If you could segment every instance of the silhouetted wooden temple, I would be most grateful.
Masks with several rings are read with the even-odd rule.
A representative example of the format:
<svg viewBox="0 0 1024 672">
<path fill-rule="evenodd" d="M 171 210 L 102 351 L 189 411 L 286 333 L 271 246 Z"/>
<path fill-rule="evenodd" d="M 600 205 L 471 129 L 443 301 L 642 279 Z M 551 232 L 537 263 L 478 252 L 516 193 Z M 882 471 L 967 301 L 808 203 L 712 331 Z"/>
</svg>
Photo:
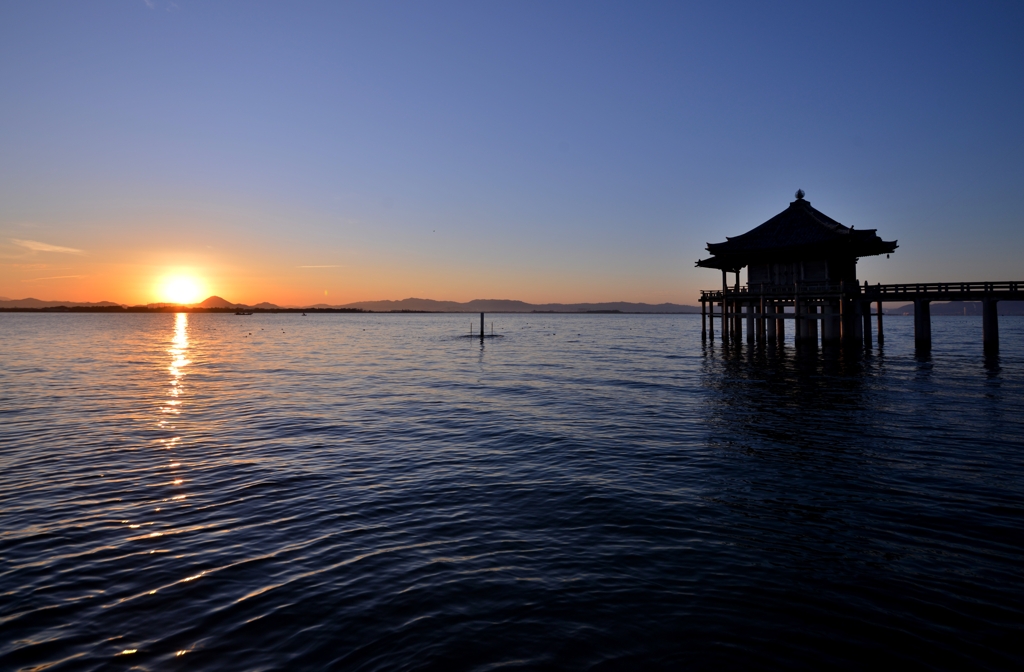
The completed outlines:
<svg viewBox="0 0 1024 672">
<path fill-rule="evenodd" d="M 785 336 L 786 320 L 793 320 L 795 342 L 817 342 L 820 334 L 822 343 L 871 344 L 871 302 L 877 303 L 877 342 L 883 343 L 882 301 L 911 300 L 915 305 L 915 342 L 920 350 L 931 347 L 929 302 L 936 300 L 981 300 L 983 304 L 983 340 L 987 351 L 998 350 L 998 328 L 996 304 L 1000 299 L 1021 299 L 1020 284 L 1016 282 L 942 283 L 861 286 L 855 273 L 858 258 L 893 253 L 898 241 L 885 241 L 872 229 L 858 230 L 843 225 L 812 207 L 801 189 L 788 208 L 751 231 L 707 246 L 712 257 L 695 262 L 698 267 L 719 269 L 722 274 L 722 290 L 701 291 L 702 336 L 714 335 L 715 306 L 720 306 L 722 341 L 740 340 L 745 320 L 747 342 L 781 341 Z M 748 283 L 740 287 L 740 271 L 747 267 Z M 735 273 L 734 287 L 729 288 L 728 273 Z"/>
</svg>

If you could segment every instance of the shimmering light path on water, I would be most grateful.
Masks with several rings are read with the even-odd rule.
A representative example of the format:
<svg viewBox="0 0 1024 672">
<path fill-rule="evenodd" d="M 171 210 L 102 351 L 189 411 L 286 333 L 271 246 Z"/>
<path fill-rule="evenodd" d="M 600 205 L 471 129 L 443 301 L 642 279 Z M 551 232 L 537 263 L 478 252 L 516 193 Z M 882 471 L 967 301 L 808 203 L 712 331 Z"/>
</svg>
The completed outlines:
<svg viewBox="0 0 1024 672">
<path fill-rule="evenodd" d="M 1001 319 L 1002 355 L 982 358 L 979 318 L 935 318 L 933 356 L 914 357 L 911 318 L 887 319 L 885 351 L 862 356 L 701 346 L 699 316 L 493 315 L 498 340 L 462 339 L 474 317 L 457 315 L 198 315 L 2 314 L 0 324 L 0 669 L 98 669 L 107 667 L 238 669 L 600 669 L 740 665 L 818 668 L 880 659 L 894 665 L 1019 667 L 1024 618 L 1024 319 Z"/>
</svg>

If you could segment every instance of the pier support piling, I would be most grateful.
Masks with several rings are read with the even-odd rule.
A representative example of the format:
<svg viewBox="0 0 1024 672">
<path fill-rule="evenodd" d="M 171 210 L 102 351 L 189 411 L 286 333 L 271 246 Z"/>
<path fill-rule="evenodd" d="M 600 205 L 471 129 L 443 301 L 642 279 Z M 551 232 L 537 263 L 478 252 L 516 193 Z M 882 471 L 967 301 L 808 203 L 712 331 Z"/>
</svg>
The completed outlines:
<svg viewBox="0 0 1024 672">
<path fill-rule="evenodd" d="M 876 305 L 877 307 L 877 342 L 879 346 L 882 346 L 884 341 L 883 330 L 883 310 L 882 301 L 877 301 Z"/>
<path fill-rule="evenodd" d="M 831 302 L 822 305 L 822 344 L 828 343 L 832 343 L 838 340 L 838 336 L 835 322 L 834 307 Z"/>
<path fill-rule="evenodd" d="M 741 316 L 742 304 L 738 299 L 734 300 L 733 313 L 733 333 L 736 343 L 740 342 L 742 338 L 742 314 Z M 735 280 L 734 291 L 737 298 L 740 293 L 740 273 L 737 269 L 735 272 Z"/>
<path fill-rule="evenodd" d="M 723 284 L 721 310 L 721 317 L 722 339 L 723 343 L 728 343 L 729 339 L 729 326 L 727 312 L 728 314 L 728 301 L 727 297 L 728 291 L 727 271 L 722 270 L 722 282 Z"/>
<path fill-rule="evenodd" d="M 702 329 L 701 333 L 702 341 L 706 341 L 707 337 L 706 312 L 706 302 L 702 298 L 701 303 L 701 317 L 702 321 L 701 323 Z"/>
<path fill-rule="evenodd" d="M 766 311 L 767 307 L 765 301 L 762 287 L 762 293 L 759 300 L 759 316 L 757 320 L 757 339 L 759 343 L 764 344 L 767 338 L 767 322 Z"/>
<path fill-rule="evenodd" d="M 858 346 L 862 344 L 864 335 L 863 332 L 863 320 L 861 319 L 862 311 L 862 303 L 858 300 L 851 300 L 853 327 L 853 345 Z"/>
<path fill-rule="evenodd" d="M 871 323 L 871 306 L 870 302 L 865 301 L 862 306 L 863 330 L 864 347 L 869 350 L 872 344 Z"/>
<path fill-rule="evenodd" d="M 914 304 L 915 344 L 915 348 L 922 351 L 927 351 L 931 349 L 930 308 L 930 300 L 916 299 Z"/>
<path fill-rule="evenodd" d="M 999 348 L 998 318 L 997 307 L 998 301 L 994 299 L 985 299 L 982 301 L 983 307 L 983 349 L 986 354 L 994 354 L 998 352 Z"/>
</svg>

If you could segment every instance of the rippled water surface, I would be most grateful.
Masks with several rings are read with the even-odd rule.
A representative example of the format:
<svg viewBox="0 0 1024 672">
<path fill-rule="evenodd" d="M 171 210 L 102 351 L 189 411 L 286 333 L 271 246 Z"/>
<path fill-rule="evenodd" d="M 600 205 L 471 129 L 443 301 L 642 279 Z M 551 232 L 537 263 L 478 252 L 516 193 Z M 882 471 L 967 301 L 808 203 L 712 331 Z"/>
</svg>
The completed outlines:
<svg viewBox="0 0 1024 672">
<path fill-rule="evenodd" d="M 911 318 L 888 318 L 885 348 L 861 355 L 701 345 L 699 316 L 494 315 L 495 340 L 467 339 L 472 315 L 203 315 L 3 314 L 0 323 L 0 669 L 353 669 L 366 670 L 617 669 L 858 666 L 871 658 L 891 666 L 1016 668 L 1024 661 L 1024 319 L 1001 318 L 1001 356 L 981 357 L 980 318 L 935 318 L 932 356 L 914 356 Z"/>
</svg>

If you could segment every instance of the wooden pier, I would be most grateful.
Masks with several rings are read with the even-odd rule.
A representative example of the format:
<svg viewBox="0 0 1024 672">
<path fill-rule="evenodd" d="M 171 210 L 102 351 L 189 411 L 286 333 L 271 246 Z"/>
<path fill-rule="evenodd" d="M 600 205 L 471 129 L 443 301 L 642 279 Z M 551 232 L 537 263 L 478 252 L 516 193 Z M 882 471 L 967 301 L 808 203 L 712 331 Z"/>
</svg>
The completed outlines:
<svg viewBox="0 0 1024 672">
<path fill-rule="evenodd" d="M 796 343 L 818 342 L 838 344 L 870 347 L 875 339 L 880 346 L 884 341 L 882 302 L 910 302 L 914 303 L 915 347 L 926 352 L 931 346 L 930 303 L 934 301 L 981 301 L 983 308 L 983 348 L 986 353 L 998 353 L 999 343 L 997 304 L 1002 300 L 1024 300 L 1024 281 L 926 283 L 858 285 L 848 286 L 844 283 L 798 283 L 785 287 L 775 285 L 739 286 L 738 279 L 732 288 L 701 291 L 702 336 L 714 338 L 715 318 L 720 320 L 721 339 L 725 342 L 745 340 L 751 343 L 778 342 L 785 339 L 786 320 L 791 321 Z M 871 304 L 876 306 L 877 336 L 872 338 Z"/>
<path fill-rule="evenodd" d="M 787 321 L 791 321 L 795 343 L 833 343 L 870 346 L 872 342 L 871 323 L 871 303 L 877 306 L 877 343 L 883 343 L 883 302 L 914 302 L 915 346 L 924 352 L 931 348 L 930 302 L 937 301 L 981 301 L 983 305 L 983 348 L 988 353 L 999 352 L 997 303 L 1002 300 L 1022 300 L 1024 282 L 954 282 L 860 285 L 855 275 L 858 258 L 893 253 L 898 246 L 896 241 L 883 241 L 873 229 L 848 228 L 812 207 L 800 189 L 787 209 L 746 233 L 706 247 L 713 256 L 696 262 L 696 266 L 721 270 L 722 289 L 701 291 L 702 337 L 714 337 L 715 319 L 720 317 L 721 337 L 725 342 L 741 341 L 745 335 L 747 343 L 784 341 Z M 747 286 L 740 287 L 740 270 L 747 268 Z M 732 288 L 728 285 L 728 273 L 736 274 Z"/>
</svg>

